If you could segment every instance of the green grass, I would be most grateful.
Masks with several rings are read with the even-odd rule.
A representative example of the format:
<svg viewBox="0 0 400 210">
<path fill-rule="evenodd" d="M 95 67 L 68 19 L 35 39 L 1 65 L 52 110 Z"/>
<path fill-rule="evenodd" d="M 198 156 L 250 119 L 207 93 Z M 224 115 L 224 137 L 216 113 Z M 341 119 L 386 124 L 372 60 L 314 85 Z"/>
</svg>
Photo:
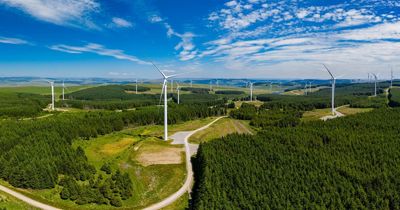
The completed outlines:
<svg viewBox="0 0 400 210">
<path fill-rule="evenodd" d="M 351 115 L 360 113 L 369 112 L 373 110 L 373 108 L 351 108 L 348 106 L 343 106 L 336 109 L 336 110 L 341 113 L 347 116 L 347 115 Z"/>
<path fill-rule="evenodd" d="M 185 210 L 189 208 L 189 195 L 190 194 L 186 193 L 185 194 L 173 203 L 170 205 L 166 207 L 161 209 L 162 210 Z"/>
<path fill-rule="evenodd" d="M 320 120 L 320 118 L 327 116 L 332 114 L 331 109 L 332 108 L 327 108 L 323 109 L 316 109 L 311 111 L 307 111 L 303 113 L 303 117 L 302 117 L 301 121 L 305 122 L 315 120 Z"/>
<path fill-rule="evenodd" d="M 37 208 L 31 206 L 8 194 L 1 191 L 0 192 L 0 209 L 15 210 L 23 210 L 21 209 L 30 210 L 36 210 Z"/>
<path fill-rule="evenodd" d="M 250 128 L 249 123 L 248 121 L 244 121 L 228 118 L 223 118 L 216 122 L 208 128 L 204 130 L 198 132 L 191 136 L 189 140 L 190 143 L 194 143 L 198 144 L 202 142 L 206 142 L 215 139 L 223 137 L 229 134 L 236 133 L 254 133 L 254 131 Z"/>
</svg>

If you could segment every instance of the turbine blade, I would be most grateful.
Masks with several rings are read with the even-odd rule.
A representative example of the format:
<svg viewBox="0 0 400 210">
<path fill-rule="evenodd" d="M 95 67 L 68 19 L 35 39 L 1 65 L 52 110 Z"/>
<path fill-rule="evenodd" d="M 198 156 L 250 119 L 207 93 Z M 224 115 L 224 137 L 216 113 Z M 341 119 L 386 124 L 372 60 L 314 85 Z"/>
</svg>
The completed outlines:
<svg viewBox="0 0 400 210">
<path fill-rule="evenodd" d="M 324 67 L 326 69 L 333 79 L 335 79 L 335 78 L 331 72 L 325 64 L 322 64 Z"/>
<path fill-rule="evenodd" d="M 156 69 L 162 74 L 165 79 L 168 78 L 153 62 L 151 62 Z"/>
</svg>

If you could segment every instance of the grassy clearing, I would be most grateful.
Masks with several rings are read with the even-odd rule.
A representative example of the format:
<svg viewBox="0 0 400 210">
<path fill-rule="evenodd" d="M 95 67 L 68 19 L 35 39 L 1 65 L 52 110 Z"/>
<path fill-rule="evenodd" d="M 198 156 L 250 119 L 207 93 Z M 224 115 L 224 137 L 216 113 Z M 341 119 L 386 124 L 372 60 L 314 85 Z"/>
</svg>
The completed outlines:
<svg viewBox="0 0 400 210">
<path fill-rule="evenodd" d="M 307 111 L 303 113 L 303 116 L 301 120 L 305 122 L 315 120 L 320 120 L 321 117 L 327 116 L 332 114 L 331 109 L 332 108 L 327 108 L 325 109 L 316 109 L 311 111 Z"/>
<path fill-rule="evenodd" d="M 373 108 L 351 108 L 348 106 L 343 106 L 338 108 L 337 107 L 337 111 L 345 115 L 351 115 L 360 113 L 369 112 L 373 110 Z"/>
<path fill-rule="evenodd" d="M 0 192 L 0 209 L 13 210 L 19 210 L 23 209 L 28 210 L 35 210 L 38 208 L 35 208 L 27 204 L 22 201 L 18 200 L 18 199 L 11 196 L 1 191 Z"/>
<path fill-rule="evenodd" d="M 213 139 L 220 138 L 229 134 L 236 133 L 255 133 L 251 129 L 249 125 L 249 122 L 246 121 L 242 121 L 229 118 L 223 118 L 212 125 L 208 128 L 204 130 L 198 132 L 191 137 L 190 136 L 189 142 L 198 144 L 202 142 L 206 142 L 211 140 Z"/>
<path fill-rule="evenodd" d="M 236 101 L 235 103 L 235 107 L 239 108 L 244 103 L 252 104 L 256 106 L 257 107 L 261 107 L 259 106 L 263 105 L 264 102 L 260 101 L 250 101 L 252 102 L 248 101 Z"/>
<path fill-rule="evenodd" d="M 166 207 L 161 209 L 162 210 L 185 210 L 189 208 L 189 197 L 188 193 L 186 193 L 176 201 L 170 205 Z"/>
</svg>

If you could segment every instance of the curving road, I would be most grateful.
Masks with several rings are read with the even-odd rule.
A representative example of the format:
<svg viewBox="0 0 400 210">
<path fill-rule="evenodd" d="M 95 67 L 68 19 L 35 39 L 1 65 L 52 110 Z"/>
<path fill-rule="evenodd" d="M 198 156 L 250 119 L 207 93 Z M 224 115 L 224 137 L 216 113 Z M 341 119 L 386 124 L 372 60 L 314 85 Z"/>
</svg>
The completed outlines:
<svg viewBox="0 0 400 210">
<path fill-rule="evenodd" d="M 22 194 L 8 188 L 0 185 L 0 191 L 2 191 L 15 197 L 18 199 L 23 201 L 28 204 L 37 208 L 43 209 L 46 210 L 60 210 L 60 209 L 50 206 L 46 204 L 41 203 L 25 196 Z"/>
<path fill-rule="evenodd" d="M 191 161 L 191 155 L 195 154 L 195 152 L 197 152 L 197 147 L 194 145 L 188 143 L 188 139 L 195 133 L 205 129 L 212 125 L 212 124 L 225 117 L 227 116 L 222 116 L 213 121 L 207 125 L 196 130 L 192 131 L 190 131 L 178 132 L 171 136 L 169 137 L 173 140 L 172 144 L 184 144 L 185 146 L 186 158 L 186 164 L 187 174 L 185 182 L 181 188 L 176 192 L 165 199 L 144 209 L 145 210 L 157 210 L 165 207 L 171 204 L 178 199 L 186 192 L 190 192 L 191 190 L 192 185 L 194 177 L 193 178 L 193 173 Z M 191 148 L 196 150 L 196 151 L 191 150 Z"/>
</svg>

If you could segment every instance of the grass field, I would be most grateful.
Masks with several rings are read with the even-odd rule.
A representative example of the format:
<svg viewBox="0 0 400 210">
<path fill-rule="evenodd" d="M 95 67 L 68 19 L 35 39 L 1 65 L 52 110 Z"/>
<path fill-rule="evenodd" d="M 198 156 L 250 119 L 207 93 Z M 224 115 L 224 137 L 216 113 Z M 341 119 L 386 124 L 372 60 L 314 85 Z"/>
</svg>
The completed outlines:
<svg viewBox="0 0 400 210">
<path fill-rule="evenodd" d="M 331 109 L 332 108 L 328 108 L 324 109 L 317 109 L 310 111 L 308 111 L 304 112 L 301 120 L 304 122 L 315 120 L 320 120 L 321 117 L 327 116 L 332 114 Z"/>
<path fill-rule="evenodd" d="M 338 108 L 337 107 L 337 111 L 345 115 L 351 115 L 361 113 L 368 112 L 373 110 L 373 108 L 351 108 L 348 106 L 343 106 Z"/>
<path fill-rule="evenodd" d="M 189 194 L 187 193 L 186 192 L 183 196 L 176 201 L 170 205 L 166 207 L 161 209 L 162 210 L 185 210 L 189 208 Z"/>
<path fill-rule="evenodd" d="M 213 139 L 220 138 L 229 134 L 236 133 L 254 133 L 250 127 L 248 122 L 246 121 L 242 121 L 229 118 L 223 118 L 212 125 L 208 128 L 204 130 L 198 132 L 191 137 L 190 136 L 189 142 L 198 144 L 202 142 L 206 142 L 211 140 Z"/>
<path fill-rule="evenodd" d="M 0 192 L 0 209 L 3 210 L 36 210 L 37 208 L 32 207 L 21 201 L 1 191 Z"/>
<path fill-rule="evenodd" d="M 256 106 L 256 107 L 260 107 L 264 102 L 260 101 L 251 101 L 253 102 L 247 101 L 236 101 L 235 103 L 235 107 L 239 108 L 244 103 L 252 104 Z"/>
</svg>

